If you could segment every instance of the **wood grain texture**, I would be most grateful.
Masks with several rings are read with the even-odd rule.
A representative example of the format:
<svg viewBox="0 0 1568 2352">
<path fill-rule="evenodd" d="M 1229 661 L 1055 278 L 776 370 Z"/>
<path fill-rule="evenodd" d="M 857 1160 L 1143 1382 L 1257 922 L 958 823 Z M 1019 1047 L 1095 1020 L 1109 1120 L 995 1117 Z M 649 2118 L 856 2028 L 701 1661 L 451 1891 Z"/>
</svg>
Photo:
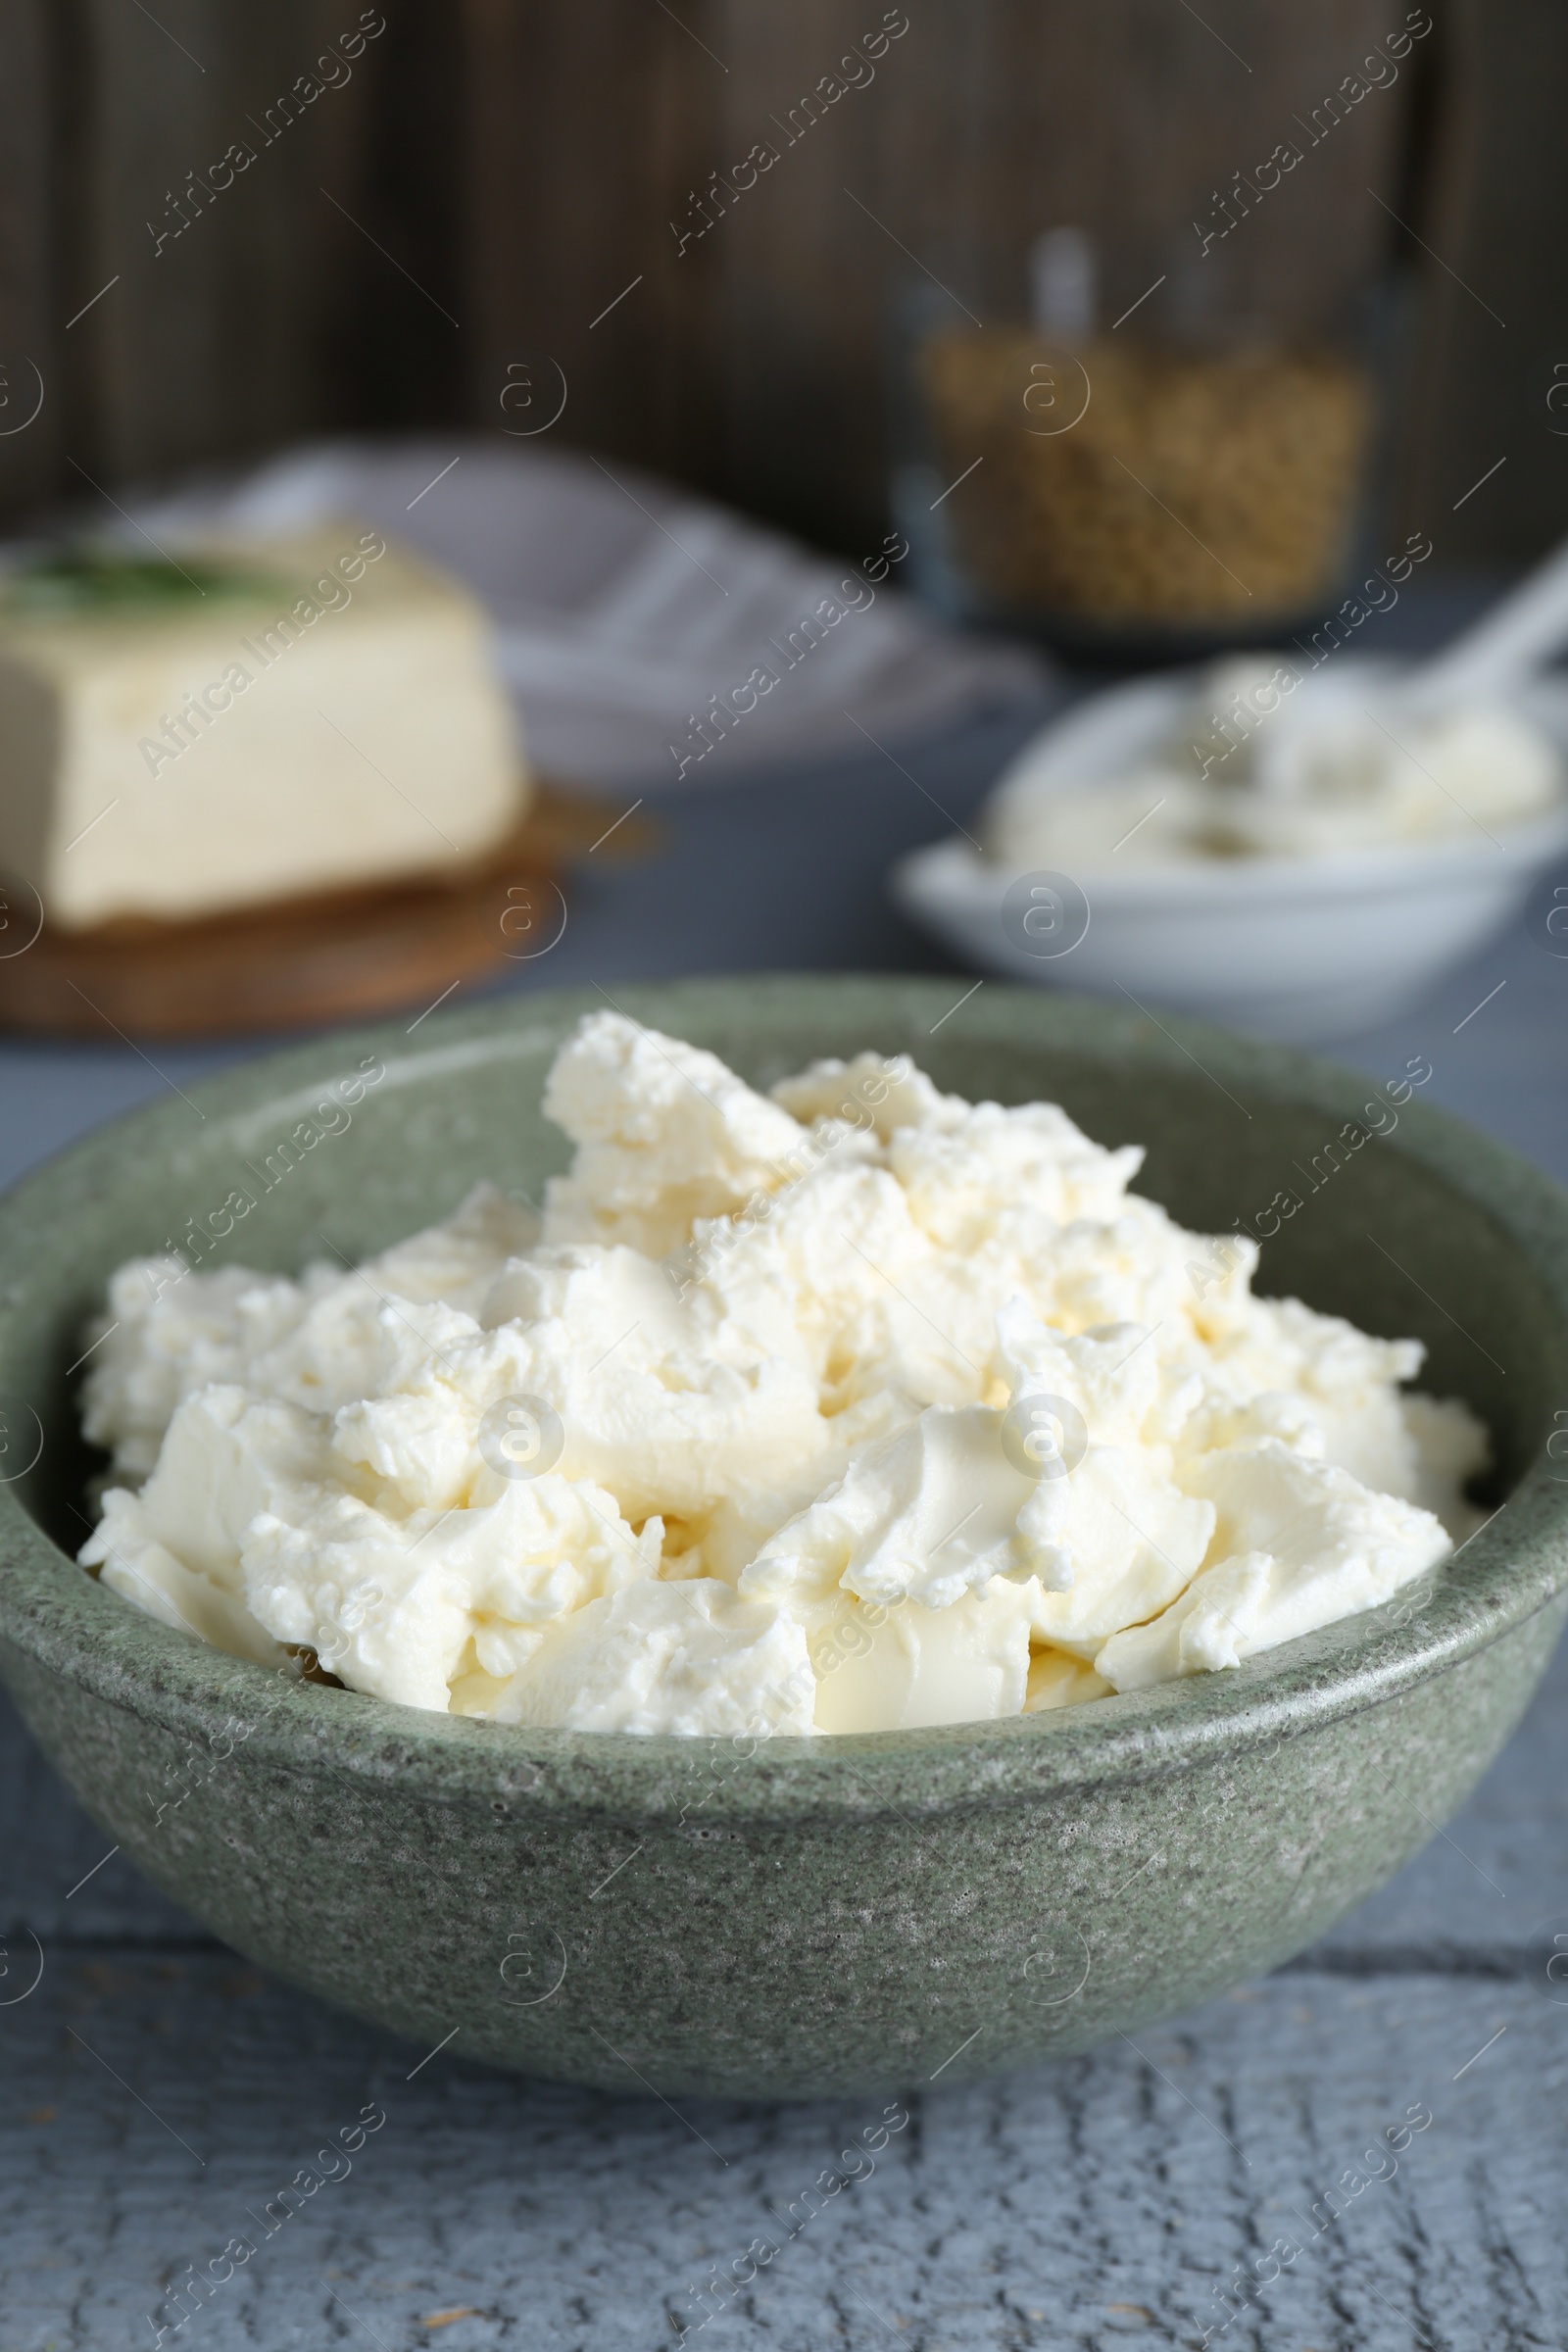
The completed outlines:
<svg viewBox="0 0 1568 2352">
<path fill-rule="evenodd" d="M 466 0 L 473 71 L 468 270 L 485 364 L 497 355 L 548 353 L 564 371 L 569 391 L 564 439 L 692 479 L 710 478 L 715 425 L 711 358 L 717 322 L 702 267 L 679 261 L 667 224 L 713 157 L 725 66 L 702 47 L 714 30 L 705 6 L 682 6 L 680 23 L 665 10 L 619 0 L 586 0 L 567 11 L 547 0 Z"/>
<path fill-rule="evenodd" d="M 7 317 L 25 321 L 45 305 L 54 341 L 49 442 L 20 465 L 0 451 L 0 509 L 19 515 L 52 496 L 78 501 L 85 518 L 109 512 L 93 487 L 163 478 L 196 464 L 245 459 L 300 435 L 363 422 L 417 422 L 450 416 L 461 406 L 447 278 L 458 276 L 449 158 L 458 141 L 449 102 L 459 83 L 459 49 L 430 9 L 392 14 L 384 31 L 345 58 L 364 11 L 352 0 L 285 0 L 267 10 L 228 10 L 214 0 L 173 0 L 151 15 L 114 0 L 58 0 L 41 38 L 26 39 L 32 12 L 24 0 L 5 24 L 18 74 L 6 76 L 20 129 L 4 150 L 6 234 L 0 250 Z"/>
<path fill-rule="evenodd" d="M 310 423 L 317 390 L 317 275 L 350 230 L 333 227 L 318 185 L 341 185 L 364 84 L 360 75 L 290 117 L 292 89 L 352 13 L 342 0 L 294 0 L 280 11 L 220 12 L 201 0 L 173 0 L 157 23 L 111 0 L 81 0 L 87 72 L 78 98 L 85 172 L 73 268 L 87 294 L 118 278 L 76 328 L 83 442 L 71 452 L 95 474 L 118 482 L 264 446 Z M 222 159 L 232 148 L 255 158 L 223 188 Z"/>
<path fill-rule="evenodd" d="M 1554 378 L 1566 183 L 1556 122 L 1568 76 L 1568 36 L 1550 0 L 1455 0 L 1398 74 L 1311 145 L 1313 110 L 1405 16 L 1396 0 L 1324 0 L 1310 11 L 1260 11 L 1247 0 L 918 0 L 869 80 L 792 128 L 792 113 L 884 15 L 871 0 L 803 0 L 787 12 L 734 0 L 587 0 L 569 11 L 539 0 L 404 0 L 352 71 L 285 130 L 268 130 L 268 111 L 360 17 L 359 0 L 276 0 L 265 10 L 175 0 L 150 13 L 123 0 L 14 0 L 0 27 L 0 308 L 9 346 L 39 345 L 50 393 L 37 426 L 0 445 L 0 518 L 69 491 L 104 512 L 67 457 L 106 486 L 253 454 L 314 431 L 495 420 L 498 374 L 510 359 L 555 356 L 570 385 L 561 438 L 667 472 L 852 551 L 883 522 L 888 311 L 898 286 L 930 269 L 980 316 L 1019 304 L 1026 245 L 1043 224 L 1082 220 L 1102 241 L 1107 316 L 1183 270 L 1298 327 L 1332 321 L 1368 270 L 1399 254 L 1419 276 L 1420 340 L 1393 435 L 1402 514 L 1438 534 L 1446 561 L 1517 559 L 1568 522 L 1568 442 L 1544 403 Z M 1214 220 L 1215 195 L 1292 137 L 1303 161 L 1200 266 L 1195 223 Z M 681 250 L 695 199 L 769 139 L 779 160 Z M 250 141 L 257 160 L 223 192 L 198 191 L 232 141 Z M 1398 229 L 1368 189 L 1407 221 L 1464 285 Z M 1498 454 L 1509 461 L 1484 494 L 1456 503 Z M 183 188 L 191 224 L 156 246 Z"/>
<path fill-rule="evenodd" d="M 605 859 L 612 866 L 646 855 L 658 832 L 646 818 L 617 819 L 616 808 L 593 795 L 542 785 L 524 819 L 486 856 L 461 870 L 237 908 L 192 922 L 125 918 L 74 933 L 44 927 L 27 952 L 0 961 L 0 1029 L 37 1037 L 97 1039 L 106 1025 L 127 1040 L 213 1038 L 318 1028 L 446 1003 L 461 986 L 494 982 L 553 948 L 564 930 L 570 903 L 561 881 L 564 866 L 590 854 L 609 829 Z"/>
<path fill-rule="evenodd" d="M 1568 156 L 1562 136 L 1563 96 L 1568 86 L 1568 17 L 1546 0 L 1460 0 L 1442 16 L 1442 69 L 1431 148 L 1410 215 L 1430 250 L 1408 249 L 1422 287 L 1420 329 L 1406 404 L 1400 504 L 1411 525 L 1429 529 L 1446 563 L 1524 563 L 1568 533 L 1568 269 L 1563 228 L 1568 220 Z"/>
<path fill-rule="evenodd" d="M 48 69 L 47 0 L 14 0 L 0 15 L 0 513 L 31 504 L 56 473 L 64 422 L 58 358 L 60 328 L 65 315 L 57 309 L 57 266 L 53 209 L 45 198 L 53 164 L 54 136 L 48 102 L 52 84 Z"/>
<path fill-rule="evenodd" d="M 1213 192 L 1294 133 L 1292 121 L 1351 70 L 1383 23 L 1374 0 L 1341 0 L 1309 17 L 1272 23 L 1263 43 L 1250 11 L 1210 12 L 1213 33 L 1160 0 L 1058 0 L 1049 8 L 993 0 L 962 10 L 915 10 L 871 70 L 839 64 L 884 13 L 847 0 L 807 0 L 786 14 L 731 6 L 713 20 L 712 38 L 728 65 L 713 169 L 727 173 L 760 138 L 776 143 L 779 161 L 679 263 L 705 270 L 716 317 L 723 425 L 701 477 L 722 493 L 818 537 L 851 541 L 879 528 L 885 493 L 885 391 L 893 303 L 901 286 L 937 277 L 976 314 L 1022 309 L 1027 246 L 1041 228 L 1065 220 L 1088 225 L 1104 255 L 1104 307 L 1113 318 L 1162 271 L 1223 286 L 1232 305 L 1265 309 L 1290 330 L 1315 329 L 1336 318 L 1390 241 L 1390 223 L 1364 192 L 1367 178 L 1386 172 L 1403 132 L 1404 91 L 1374 93 L 1236 233 L 1202 259 L 1193 218 L 1210 219 Z M 808 96 L 853 74 L 860 83 L 808 117 Z M 1254 52 L 1251 69 L 1224 46 L 1227 36 Z"/>
</svg>

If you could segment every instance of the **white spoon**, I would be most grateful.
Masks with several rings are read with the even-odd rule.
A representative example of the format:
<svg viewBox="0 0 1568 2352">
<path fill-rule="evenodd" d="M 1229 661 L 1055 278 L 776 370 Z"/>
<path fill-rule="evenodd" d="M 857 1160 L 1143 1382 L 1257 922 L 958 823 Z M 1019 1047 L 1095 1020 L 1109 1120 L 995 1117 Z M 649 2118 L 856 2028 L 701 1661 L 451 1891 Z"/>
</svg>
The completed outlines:
<svg viewBox="0 0 1568 2352">
<path fill-rule="evenodd" d="M 1567 542 L 1437 655 L 1409 666 L 1379 665 L 1381 675 L 1368 679 L 1357 663 L 1313 674 L 1260 730 L 1253 751 L 1252 786 L 1266 799 L 1295 799 L 1310 788 L 1313 773 L 1332 766 L 1348 780 L 1373 766 L 1378 746 L 1368 726 L 1396 743 L 1406 724 L 1436 721 L 1468 706 L 1498 703 L 1545 666 L 1568 643 L 1568 546 Z"/>
<path fill-rule="evenodd" d="M 1400 740 L 1406 723 L 1439 718 L 1470 703 L 1496 701 L 1543 669 L 1568 643 L 1568 547 L 1566 543 L 1435 657 L 1408 664 L 1355 652 L 1304 674 L 1265 717 L 1244 722 L 1250 745 L 1234 762 L 1235 778 L 1266 799 L 1298 799 L 1324 756 L 1354 770 L 1379 735 Z M 1123 775 L 1136 768 L 1191 770 L 1186 762 L 1203 679 L 1164 675 L 1137 679 L 1107 691 L 1049 725 L 1018 754 L 1001 783 L 1010 794 Z"/>
<path fill-rule="evenodd" d="M 1463 703 L 1492 700 L 1544 666 L 1568 642 L 1568 546 L 1566 542 L 1446 649 L 1409 671 L 1397 689 L 1400 703 L 1423 716 L 1453 709 Z"/>
</svg>

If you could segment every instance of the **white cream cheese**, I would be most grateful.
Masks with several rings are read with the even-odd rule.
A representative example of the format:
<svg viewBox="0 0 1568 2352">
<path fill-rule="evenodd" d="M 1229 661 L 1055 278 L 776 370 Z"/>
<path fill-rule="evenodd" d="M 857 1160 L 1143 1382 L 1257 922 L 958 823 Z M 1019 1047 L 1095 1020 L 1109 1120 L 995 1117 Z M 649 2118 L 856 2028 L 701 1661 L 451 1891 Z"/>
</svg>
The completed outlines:
<svg viewBox="0 0 1568 2352">
<path fill-rule="evenodd" d="M 1540 816 L 1563 801 L 1562 762 L 1553 745 L 1535 726 L 1498 705 L 1469 705 L 1428 715 L 1366 680 L 1354 664 L 1302 677 L 1296 664 L 1280 657 L 1250 657 L 1223 662 L 1206 677 L 1171 736 L 1114 773 L 1072 774 L 1046 730 L 1037 747 L 1026 747 L 986 807 L 986 854 L 1008 870 L 1129 871 L 1238 858 L 1308 858 L 1422 842 L 1466 840 Z"/>
<path fill-rule="evenodd" d="M 1393 1595 L 1475 1524 L 1459 1488 L 1486 1457 L 1485 1434 L 1462 1406 L 1399 1394 L 1422 1354 L 1289 1301 L 1252 1298 L 1255 1244 L 1205 1245 L 1128 1188 L 1142 1153 L 1097 1147 L 1053 1105 L 1003 1106 L 943 1096 L 903 1058 L 826 1062 L 759 1096 L 711 1055 L 609 1012 L 588 1017 L 555 1062 L 545 1106 L 577 1147 L 569 1172 L 549 1185 L 543 1220 L 482 1186 L 453 1217 L 351 1272 L 317 1264 L 297 1281 L 150 1258 L 116 1274 L 84 1396 L 87 1435 L 114 1451 L 116 1479 L 81 1559 L 129 1601 L 228 1650 L 277 1666 L 310 1652 L 349 1687 L 407 1704 L 528 1725 L 709 1735 L 869 1731 L 1018 1715 L 1228 1665 Z"/>
<path fill-rule="evenodd" d="M 0 733 L 6 788 L 0 795 L 0 868 L 35 890 L 53 926 L 71 931 L 133 914 L 179 922 L 295 895 L 361 888 L 391 877 L 463 869 L 493 849 L 521 817 L 531 792 L 487 616 L 471 595 L 410 551 L 348 522 L 300 536 L 221 542 L 161 562 L 103 557 L 76 569 L 9 567 L 0 576 Z"/>
</svg>

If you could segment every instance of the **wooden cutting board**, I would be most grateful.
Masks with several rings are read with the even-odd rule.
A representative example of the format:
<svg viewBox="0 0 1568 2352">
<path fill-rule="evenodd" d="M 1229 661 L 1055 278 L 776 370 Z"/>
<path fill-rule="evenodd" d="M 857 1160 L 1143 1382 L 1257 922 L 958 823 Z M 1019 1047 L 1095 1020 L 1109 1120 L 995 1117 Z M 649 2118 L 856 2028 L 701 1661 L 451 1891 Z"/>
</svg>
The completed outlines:
<svg viewBox="0 0 1568 2352">
<path fill-rule="evenodd" d="M 523 823 L 480 862 L 455 873 L 282 901 L 188 923 L 127 917 L 87 931 L 60 932 L 45 923 L 27 948 L 0 958 L 0 1030 L 46 1036 L 193 1039 L 319 1026 L 437 1004 L 464 989 L 537 962 L 560 940 L 569 916 L 563 875 L 569 861 L 592 853 L 619 861 L 649 854 L 657 827 L 587 793 L 541 784 Z M 13 926 L 35 894 L 12 891 Z"/>
</svg>

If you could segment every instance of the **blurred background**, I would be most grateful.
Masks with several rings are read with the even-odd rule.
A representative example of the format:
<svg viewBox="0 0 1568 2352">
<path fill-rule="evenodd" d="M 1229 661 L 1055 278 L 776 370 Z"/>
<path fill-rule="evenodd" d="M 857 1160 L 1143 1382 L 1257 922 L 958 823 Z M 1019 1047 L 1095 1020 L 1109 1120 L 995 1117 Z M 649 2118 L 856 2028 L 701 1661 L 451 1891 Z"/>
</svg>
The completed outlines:
<svg viewBox="0 0 1568 2352">
<path fill-rule="evenodd" d="M 1568 19 L 1542 0 L 1329 0 L 1307 12 L 1242 0 L 978 0 L 961 8 L 809 0 L 785 12 L 713 0 L 276 1 L 13 0 L 0 26 L 0 667 L 32 629 L 99 626 L 105 595 L 159 596 L 179 690 L 210 673 L 176 647 L 198 541 L 365 525 L 459 581 L 494 633 L 493 699 L 522 728 L 513 818 L 460 823 L 455 776 L 420 750 L 412 672 L 384 697 L 385 742 L 338 711 L 339 760 L 373 766 L 363 874 L 310 849 L 311 745 L 274 751 L 300 787 L 278 823 L 300 855 L 264 885 L 215 762 L 237 751 L 262 695 L 174 765 L 135 723 L 97 782 L 27 777 L 16 728 L 0 723 L 0 861 L 16 885 L 0 965 L 0 1049 L 35 1121 L 14 1164 L 156 1084 L 141 1049 L 168 1040 L 175 1074 L 289 1031 L 385 1011 L 422 1017 L 460 991 L 729 968 L 919 968 L 1012 976 L 1169 1004 L 1377 1059 L 1430 1000 L 1452 1027 L 1489 986 L 1503 1003 L 1456 1038 L 1449 1096 L 1549 1155 L 1539 1083 L 1568 942 L 1556 922 L 1568 702 L 1537 699 L 1557 770 L 1519 840 L 1501 829 L 1526 803 L 1487 800 L 1502 752 L 1472 734 L 1453 757 L 1399 739 L 1447 833 L 1422 864 L 1323 881 L 1264 1009 L 1251 982 L 1276 950 L 1272 914 L 1199 975 L 1205 889 L 1247 894 L 1192 857 L 1158 883 L 1169 934 L 1151 946 L 1148 898 L 1111 889 L 1173 818 L 1102 844 L 1093 949 L 1041 956 L 1039 923 L 1070 923 L 1077 868 L 1050 831 L 998 827 L 996 782 L 1089 695 L 1159 671 L 1186 678 L 1144 746 L 1161 758 L 1249 675 L 1170 666 L 1279 651 L 1299 669 L 1429 658 L 1568 535 L 1568 320 L 1563 315 Z M 1316 849 L 1374 841 L 1347 767 Z M 390 564 L 312 641 L 325 679 Z M 150 871 L 189 864 L 180 901 L 126 879 L 139 854 Z M 202 899 L 201 859 L 227 832 L 231 879 Z M 1040 869 L 1050 888 L 1014 917 L 1002 890 Z M 1133 756 L 1099 753 L 1084 777 L 1115 783 Z M 33 855 L 41 794 L 63 854 Z M 87 541 L 122 568 L 83 580 Z"/>
<path fill-rule="evenodd" d="M 657 469 L 821 545 L 854 552 L 887 526 L 889 302 L 914 263 L 1012 279 L 1020 309 L 1031 240 L 1055 222 L 1081 223 L 1096 239 L 1107 321 L 1223 216 L 1218 200 L 1286 139 L 1306 159 L 1231 244 L 1238 291 L 1295 332 L 1321 332 L 1371 286 L 1396 278 L 1409 328 L 1388 491 L 1394 531 L 1432 530 L 1443 567 L 1519 564 L 1568 527 L 1568 458 L 1549 400 L 1564 357 L 1562 232 L 1568 163 L 1558 131 L 1568 70 L 1568 21 L 1544 0 L 1451 0 L 1430 18 L 1394 0 L 1324 0 L 1310 11 L 1215 0 L 1200 15 L 1171 0 L 1048 0 L 916 11 L 874 70 L 787 145 L 789 114 L 883 12 L 812 0 L 785 11 L 684 0 L 678 13 L 646 0 L 466 0 L 366 11 L 386 27 L 268 143 L 267 114 L 361 18 L 353 0 L 278 0 L 262 10 L 199 0 L 12 0 L 0 24 L 0 270 L 8 354 L 34 360 L 50 390 L 35 425 L 0 443 L 0 498 L 10 520 L 81 487 L 70 457 L 111 487 L 324 433 L 498 426 L 496 363 L 548 352 L 570 381 L 562 440 Z M 1410 15 L 1432 23 L 1397 71 L 1309 147 L 1310 109 Z M 782 153 L 751 191 L 722 192 L 758 141 Z M 731 218 L 681 249 L 715 174 Z M 257 158 L 220 193 L 213 170 L 238 141 Z M 1451 502 L 1501 456 L 1502 477 L 1454 515 Z M 590 322 L 633 279 L 637 293 Z"/>
</svg>

